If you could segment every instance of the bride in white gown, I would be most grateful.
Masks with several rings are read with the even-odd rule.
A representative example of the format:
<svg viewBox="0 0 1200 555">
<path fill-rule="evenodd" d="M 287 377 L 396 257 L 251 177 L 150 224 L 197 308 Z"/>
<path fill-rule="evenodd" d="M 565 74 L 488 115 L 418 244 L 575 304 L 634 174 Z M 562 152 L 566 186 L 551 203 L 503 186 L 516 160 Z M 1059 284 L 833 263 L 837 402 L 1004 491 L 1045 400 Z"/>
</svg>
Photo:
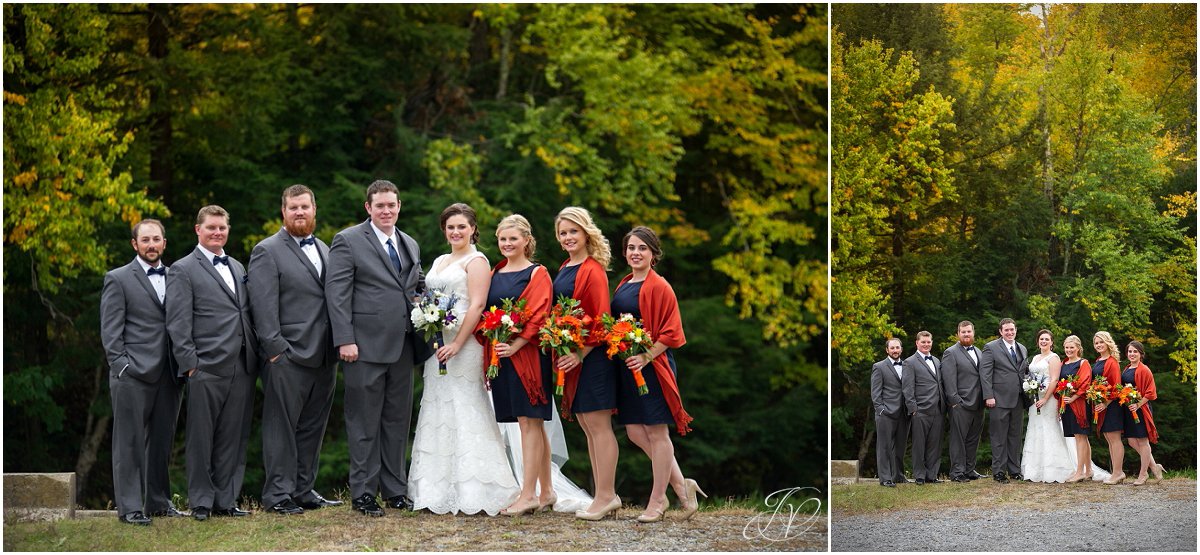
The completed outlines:
<svg viewBox="0 0 1200 555">
<path fill-rule="evenodd" d="M 445 344 L 424 364 L 424 389 L 417 421 L 409 480 L 410 493 L 416 510 L 424 508 L 438 514 L 455 513 L 473 514 L 481 511 L 493 516 L 513 502 L 520 491 L 519 473 L 512 469 L 521 469 L 519 433 L 503 431 L 496 423 L 494 410 L 483 381 L 483 357 L 481 345 L 470 335 L 483 311 L 489 286 L 490 266 L 485 256 L 473 247 L 477 237 L 474 211 L 466 204 L 453 204 L 442 213 L 441 226 L 452 251 L 437 258 L 426 277 L 426 287 L 456 294 L 459 298 L 455 311 L 462 319 L 457 329 L 444 333 Z M 553 486 L 559 497 L 554 510 L 572 512 L 590 504 L 591 498 L 562 475 L 558 468 L 566 459 L 566 447 L 562 437 L 562 426 L 555 417 L 554 425 L 546 425 L 551 434 Z M 439 360 L 446 361 L 447 374 L 439 375 Z"/>
<path fill-rule="evenodd" d="M 1068 442 L 1064 435 L 1058 412 L 1059 401 L 1053 392 L 1057 384 L 1062 363 L 1060 357 L 1052 351 L 1053 339 L 1049 330 L 1039 330 L 1037 340 L 1040 351 L 1029 365 L 1029 371 L 1035 378 L 1046 384 L 1046 388 L 1033 406 L 1029 407 L 1028 422 L 1022 455 L 1021 472 L 1025 480 L 1037 482 L 1065 482 L 1076 470 L 1077 453 L 1074 441 Z M 1100 481 L 1109 478 L 1109 473 L 1090 462 L 1093 480 Z"/>
</svg>

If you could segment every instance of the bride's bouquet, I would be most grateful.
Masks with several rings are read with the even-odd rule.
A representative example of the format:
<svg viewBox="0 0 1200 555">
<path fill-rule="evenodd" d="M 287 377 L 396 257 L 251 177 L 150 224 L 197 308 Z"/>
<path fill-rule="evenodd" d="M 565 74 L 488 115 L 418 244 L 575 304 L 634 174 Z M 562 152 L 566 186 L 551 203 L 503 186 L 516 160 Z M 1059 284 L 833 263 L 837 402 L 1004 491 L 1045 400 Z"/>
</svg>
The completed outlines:
<svg viewBox="0 0 1200 555">
<path fill-rule="evenodd" d="M 1046 377 L 1031 373 L 1026 375 L 1026 379 L 1022 383 L 1022 388 L 1026 395 L 1034 397 L 1036 404 L 1036 398 L 1039 397 L 1046 387 Z M 1036 410 L 1037 414 L 1040 415 L 1040 406 Z"/>
<path fill-rule="evenodd" d="M 510 298 L 504 298 L 502 302 L 502 307 L 491 306 L 483 315 L 482 330 L 484 337 L 490 340 L 492 348 L 488 367 L 486 371 L 486 378 L 490 380 L 496 377 L 500 368 L 499 359 L 495 351 L 495 345 L 499 343 L 506 343 L 515 335 L 520 334 L 530 315 L 525 308 L 527 299 L 521 298 L 515 302 Z"/>
<path fill-rule="evenodd" d="M 615 319 L 609 314 L 602 315 L 601 319 L 605 332 L 605 340 L 608 346 L 606 354 L 609 360 L 616 356 L 623 360 L 649 351 L 653 344 L 653 340 L 649 333 L 645 331 L 642 322 L 628 313 L 623 313 L 620 317 Z M 649 390 L 640 369 L 632 371 L 639 395 L 647 395 Z"/>
<path fill-rule="evenodd" d="M 1104 406 L 1113 398 L 1113 391 L 1111 386 L 1103 375 L 1094 376 L 1091 384 L 1086 392 L 1086 398 L 1093 406 L 1093 425 L 1098 424 L 1098 415 L 1100 411 L 1096 408 Z"/>
<path fill-rule="evenodd" d="M 1125 406 L 1139 402 L 1142 398 L 1142 394 L 1134 387 L 1130 385 L 1125 385 L 1117 393 L 1120 405 Z M 1134 419 L 1135 423 L 1140 423 L 1140 419 L 1137 411 L 1131 411 Z"/>
<path fill-rule="evenodd" d="M 1060 398 L 1059 411 L 1060 415 L 1064 413 L 1067 404 L 1064 398 L 1075 395 L 1081 384 L 1082 378 L 1078 373 L 1073 380 L 1066 378 L 1061 378 L 1056 387 L 1055 392 Z"/>
<path fill-rule="evenodd" d="M 416 329 L 422 332 L 426 341 L 434 339 L 433 350 L 438 350 L 444 343 L 443 332 L 453 331 L 459 323 L 459 316 L 456 307 L 459 297 L 454 293 L 447 293 L 439 289 L 425 291 L 418 299 L 412 310 L 410 318 Z M 446 363 L 439 360 L 439 375 L 447 375 Z"/>
<path fill-rule="evenodd" d="M 591 325 L 592 320 L 579 306 L 581 301 L 559 294 L 557 301 L 547 316 L 543 327 L 539 329 L 540 348 L 545 352 L 553 352 L 556 357 L 561 357 L 582 349 L 584 337 L 588 335 L 587 327 Z M 562 395 L 565 379 L 565 372 L 555 366 L 556 380 L 556 395 Z"/>
</svg>

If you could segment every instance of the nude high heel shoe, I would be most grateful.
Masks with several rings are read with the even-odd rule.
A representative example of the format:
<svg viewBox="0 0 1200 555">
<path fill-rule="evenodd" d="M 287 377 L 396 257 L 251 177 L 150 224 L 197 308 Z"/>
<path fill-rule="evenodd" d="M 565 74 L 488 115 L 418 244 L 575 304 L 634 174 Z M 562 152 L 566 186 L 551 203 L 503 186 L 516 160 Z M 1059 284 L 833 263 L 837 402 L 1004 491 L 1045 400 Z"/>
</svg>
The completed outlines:
<svg viewBox="0 0 1200 555">
<path fill-rule="evenodd" d="M 709 496 L 700 488 L 695 480 L 691 479 L 685 479 L 685 488 L 687 501 L 687 505 L 683 507 L 681 518 L 684 520 L 690 520 L 699 509 L 697 494 L 701 495 L 706 498 Z"/>
<path fill-rule="evenodd" d="M 520 505 L 515 503 L 509 507 L 501 510 L 499 514 L 506 516 L 516 516 L 523 515 L 527 513 L 534 513 L 537 511 L 539 504 L 538 500 L 535 498 L 526 504 Z"/>
<path fill-rule="evenodd" d="M 543 503 L 539 500 L 539 504 L 536 512 L 552 511 L 554 506 L 557 502 L 557 495 L 555 491 L 547 501 Z"/>
<path fill-rule="evenodd" d="M 656 509 L 640 515 L 635 519 L 640 523 L 653 523 L 663 521 L 665 513 L 663 509 Z"/>
<path fill-rule="evenodd" d="M 599 521 L 611 514 L 616 519 L 618 510 L 623 505 L 619 497 L 615 497 L 612 501 L 600 510 L 591 514 L 585 510 L 580 510 L 575 513 L 576 518 L 589 521 Z"/>
<path fill-rule="evenodd" d="M 1154 471 L 1155 481 L 1156 484 L 1160 484 L 1163 479 L 1163 474 L 1165 471 L 1163 465 L 1156 463 L 1152 470 Z"/>
<path fill-rule="evenodd" d="M 1111 475 L 1109 479 L 1104 480 L 1103 483 L 1107 485 L 1115 485 L 1120 483 L 1125 480 L 1126 476 L 1122 471 L 1120 474 L 1115 474 Z"/>
</svg>

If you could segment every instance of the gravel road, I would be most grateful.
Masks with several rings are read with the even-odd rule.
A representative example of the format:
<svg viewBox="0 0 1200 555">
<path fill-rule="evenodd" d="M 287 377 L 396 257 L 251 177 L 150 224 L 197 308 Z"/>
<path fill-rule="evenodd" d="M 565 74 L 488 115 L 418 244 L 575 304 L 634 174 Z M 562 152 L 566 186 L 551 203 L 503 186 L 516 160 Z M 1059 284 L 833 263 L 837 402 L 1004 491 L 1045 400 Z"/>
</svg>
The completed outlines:
<svg viewBox="0 0 1200 555">
<path fill-rule="evenodd" d="M 1014 484 L 1030 493 L 1025 499 L 1004 503 L 987 502 L 975 507 L 956 507 L 945 509 L 914 507 L 876 511 L 869 514 L 839 514 L 836 501 L 833 505 L 831 533 L 833 551 L 1174 551 L 1195 552 L 1197 547 L 1196 481 L 1187 479 L 1171 479 L 1162 484 L 1137 487 L 1125 484 L 1113 487 L 1090 485 L 1079 488 L 1055 484 Z M 1069 534 L 1061 532 L 1067 525 L 1075 530 Z M 1065 503 L 1064 493 L 1076 501 Z"/>
</svg>

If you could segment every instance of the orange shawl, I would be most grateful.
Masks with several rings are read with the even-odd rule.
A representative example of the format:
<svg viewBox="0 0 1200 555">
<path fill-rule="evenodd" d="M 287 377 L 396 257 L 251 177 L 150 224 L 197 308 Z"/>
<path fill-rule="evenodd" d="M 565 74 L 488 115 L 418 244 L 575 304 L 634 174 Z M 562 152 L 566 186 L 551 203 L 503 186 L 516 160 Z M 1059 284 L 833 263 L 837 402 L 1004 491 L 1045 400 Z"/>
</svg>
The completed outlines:
<svg viewBox="0 0 1200 555">
<path fill-rule="evenodd" d="M 608 277 L 602 266 L 596 260 L 589 256 L 577 269 L 572 297 L 580 301 L 580 307 L 586 316 L 592 318 L 592 324 L 584 341 L 585 345 L 600 348 L 606 343 L 604 339 L 604 328 L 600 315 L 610 313 L 610 302 Z M 582 359 L 581 365 L 565 375 L 564 392 L 562 400 L 562 416 L 568 420 L 572 419 L 571 406 L 578 386 L 582 371 Z M 556 369 L 557 357 L 552 357 L 552 368 Z M 560 271 L 565 268 L 569 259 L 560 266 Z"/>
<path fill-rule="evenodd" d="M 1109 356 L 1105 361 L 1101 375 L 1103 375 L 1110 386 L 1115 388 L 1121 386 L 1121 370 L 1119 364 L 1114 356 Z M 1105 410 L 1098 413 L 1097 418 L 1096 430 L 1098 436 L 1105 419 L 1109 411 Z"/>
<path fill-rule="evenodd" d="M 526 310 L 531 315 L 518 336 L 526 339 L 528 343 L 509 357 L 529 397 L 532 406 L 548 403 L 542 379 L 541 360 L 538 351 L 537 335 L 551 306 L 552 283 L 544 266 L 535 264 L 529 282 L 516 301 L 522 298 L 526 299 Z M 486 374 L 487 365 L 492 355 L 492 344 L 482 334 L 483 318 L 476 329 L 476 337 L 483 345 L 483 366 L 482 371 Z M 492 269 L 492 276 L 507 264 L 507 259 L 503 259 Z"/>
<path fill-rule="evenodd" d="M 670 284 L 651 268 L 641 288 L 638 303 L 644 327 L 654 340 L 674 349 L 680 347 L 686 343 L 679 312 L 677 299 Z M 655 373 L 660 383 L 664 397 L 672 413 L 678 432 L 683 435 L 692 430 L 688 425 L 693 419 L 683 408 L 682 401 L 675 375 L 671 370 L 665 352 L 654 359 Z M 618 287 L 633 278 L 631 274 L 622 279 Z"/>
<path fill-rule="evenodd" d="M 1085 393 L 1092 380 L 1092 373 L 1090 363 L 1085 359 L 1081 359 L 1080 366 L 1076 378 L 1078 386 L 1076 390 L 1076 394 L 1083 399 L 1076 399 L 1076 401 L 1071 403 L 1069 407 L 1074 414 L 1076 420 L 1080 427 L 1086 430 L 1088 426 L 1088 410 Z"/>
<path fill-rule="evenodd" d="M 1134 386 L 1146 401 L 1155 400 L 1157 397 L 1156 388 L 1152 372 L 1144 363 L 1139 362 L 1138 366 L 1135 369 L 1134 382 Z M 1148 403 L 1139 409 L 1141 419 L 1145 422 L 1149 441 L 1156 444 L 1158 440 L 1158 435 Z"/>
</svg>

